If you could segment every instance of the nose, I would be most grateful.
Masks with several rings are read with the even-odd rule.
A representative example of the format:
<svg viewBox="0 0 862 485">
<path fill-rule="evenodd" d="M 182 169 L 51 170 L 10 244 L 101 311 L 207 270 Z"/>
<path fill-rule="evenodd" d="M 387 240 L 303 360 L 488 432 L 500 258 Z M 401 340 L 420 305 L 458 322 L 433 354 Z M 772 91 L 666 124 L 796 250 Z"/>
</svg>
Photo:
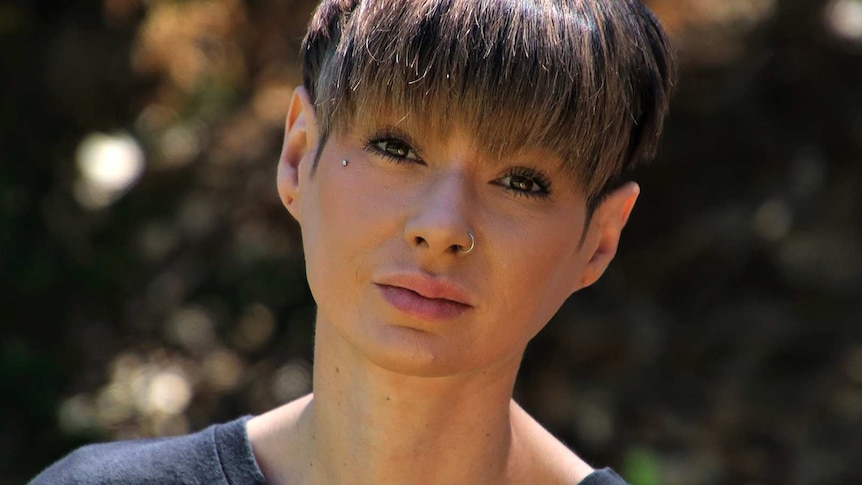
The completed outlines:
<svg viewBox="0 0 862 485">
<path fill-rule="evenodd" d="M 434 256 L 444 254 L 459 254 L 459 248 L 465 249 L 471 247 L 472 239 L 468 233 L 472 231 L 469 222 L 471 197 L 468 180 L 465 175 L 457 172 L 451 172 L 429 180 L 415 201 L 411 215 L 406 224 L 404 234 L 408 244 L 415 248 L 427 251 Z"/>
</svg>

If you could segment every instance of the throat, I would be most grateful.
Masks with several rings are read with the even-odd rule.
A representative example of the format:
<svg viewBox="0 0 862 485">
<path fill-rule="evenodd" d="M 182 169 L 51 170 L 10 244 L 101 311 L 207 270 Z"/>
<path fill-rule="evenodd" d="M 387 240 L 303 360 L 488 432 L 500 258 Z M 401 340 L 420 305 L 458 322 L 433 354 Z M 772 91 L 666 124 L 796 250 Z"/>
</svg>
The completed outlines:
<svg viewBox="0 0 862 485">
<path fill-rule="evenodd" d="M 448 412 L 438 412 L 421 403 L 404 402 L 400 396 L 390 396 L 372 410 L 355 401 L 339 403 L 314 397 L 309 415 L 313 437 L 313 455 L 309 463 L 309 476 L 320 478 L 321 483 L 502 483 L 502 478 L 506 475 L 511 451 L 512 433 L 507 416 L 497 419 L 488 419 L 479 412 L 455 413 L 453 409 L 458 404 L 449 403 Z"/>
<path fill-rule="evenodd" d="M 412 485 L 444 483 L 508 483 L 512 472 L 513 455 L 518 449 L 513 425 L 511 396 L 518 365 L 518 358 L 494 368 L 468 374 L 439 377 L 421 377 L 388 370 L 371 361 L 319 315 L 315 340 L 314 393 L 302 399 L 302 405 L 290 403 L 284 407 L 294 409 L 270 420 L 269 430 L 282 438 L 273 440 L 268 453 L 259 453 L 272 464 L 266 478 L 278 477 L 277 483 L 408 483 Z"/>
</svg>

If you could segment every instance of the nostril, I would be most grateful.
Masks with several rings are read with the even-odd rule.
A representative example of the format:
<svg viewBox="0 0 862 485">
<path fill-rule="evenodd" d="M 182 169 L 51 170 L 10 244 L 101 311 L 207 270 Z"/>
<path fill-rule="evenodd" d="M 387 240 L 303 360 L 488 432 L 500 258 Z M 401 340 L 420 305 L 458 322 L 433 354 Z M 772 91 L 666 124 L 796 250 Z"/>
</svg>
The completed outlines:
<svg viewBox="0 0 862 485">
<path fill-rule="evenodd" d="M 414 241 L 417 246 L 428 245 L 428 244 L 424 238 L 420 236 L 416 236 L 418 237 L 415 237 Z"/>
</svg>

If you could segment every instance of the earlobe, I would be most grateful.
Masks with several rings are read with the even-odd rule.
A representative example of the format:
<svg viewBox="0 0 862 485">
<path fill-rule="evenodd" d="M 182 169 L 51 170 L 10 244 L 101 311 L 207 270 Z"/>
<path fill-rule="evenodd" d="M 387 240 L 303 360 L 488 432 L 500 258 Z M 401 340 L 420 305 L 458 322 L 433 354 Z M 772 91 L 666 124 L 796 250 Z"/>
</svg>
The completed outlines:
<svg viewBox="0 0 862 485">
<path fill-rule="evenodd" d="M 318 142 L 318 130 L 313 105 L 305 87 L 299 86 L 294 91 L 286 120 L 283 146 L 278 165 L 277 186 L 282 203 L 298 222 L 301 222 L 299 206 L 299 200 L 301 193 L 301 171 L 305 164 L 309 163 Z"/>
<path fill-rule="evenodd" d="M 591 226 L 588 230 L 592 233 L 585 245 L 588 259 L 584 267 L 582 274 L 581 288 L 591 285 L 597 281 L 605 271 L 616 254 L 622 231 L 630 216 L 640 192 L 639 186 L 634 181 L 625 184 L 606 197 L 596 209 Z"/>
</svg>

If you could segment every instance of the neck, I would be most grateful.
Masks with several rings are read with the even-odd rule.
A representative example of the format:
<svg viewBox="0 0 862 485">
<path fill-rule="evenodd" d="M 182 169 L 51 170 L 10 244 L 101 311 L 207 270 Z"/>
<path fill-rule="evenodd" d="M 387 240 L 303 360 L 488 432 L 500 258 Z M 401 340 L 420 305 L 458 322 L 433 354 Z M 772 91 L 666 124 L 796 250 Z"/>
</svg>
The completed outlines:
<svg viewBox="0 0 862 485">
<path fill-rule="evenodd" d="M 517 358 L 503 366 L 462 376 L 437 378 L 406 376 L 383 369 L 362 358 L 325 322 L 318 322 L 315 354 L 314 395 L 307 403 L 297 423 L 312 445 L 303 476 L 311 478 L 312 483 L 484 483 L 502 483 L 509 472 L 512 440 L 510 400 L 518 363 Z"/>
</svg>

